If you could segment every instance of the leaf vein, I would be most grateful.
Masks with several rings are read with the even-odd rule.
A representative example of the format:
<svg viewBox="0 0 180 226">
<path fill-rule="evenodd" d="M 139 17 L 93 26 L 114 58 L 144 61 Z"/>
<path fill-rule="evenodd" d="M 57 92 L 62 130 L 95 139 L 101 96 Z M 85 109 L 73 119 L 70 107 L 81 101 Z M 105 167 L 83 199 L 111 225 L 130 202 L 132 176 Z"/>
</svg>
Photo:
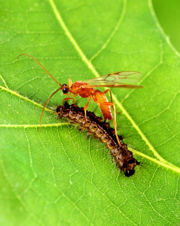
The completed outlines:
<svg viewBox="0 0 180 226">
<path fill-rule="evenodd" d="M 37 221 L 39 225 L 43 225 L 40 221 L 32 212 L 28 211 L 28 209 L 27 209 L 25 204 L 23 202 L 21 198 L 15 191 L 14 186 L 10 181 L 6 172 L 2 158 L 0 162 L 1 163 L 1 167 L 5 178 L 6 178 L 6 180 L 9 185 L 11 189 L 14 194 L 15 197 L 23 208 L 24 208 L 25 211 Z"/>
<path fill-rule="evenodd" d="M 2 81 L 5 87 L 8 88 L 8 86 L 5 80 L 2 75 L 3 74 L 0 74 L 0 78 Z"/>
<path fill-rule="evenodd" d="M 29 98 L 22 95 L 15 91 L 8 88 L 4 87 L 0 85 L 0 89 L 17 97 L 33 104 L 34 105 L 38 106 L 39 108 L 43 108 L 43 106 L 35 101 L 30 99 Z M 45 111 L 51 112 L 55 112 L 54 111 L 48 108 L 45 108 Z"/>
<path fill-rule="evenodd" d="M 43 128 L 53 127 L 57 127 L 67 125 L 69 125 L 69 123 L 52 123 L 50 124 L 41 124 L 43 125 L 37 124 L 30 124 L 32 125 L 28 124 L 0 124 L 0 128 L 39 128 L 43 127 L 41 128 L 45 127 Z"/>
<path fill-rule="evenodd" d="M 150 14 L 151 12 L 152 18 L 153 18 L 155 23 L 157 27 L 161 33 L 163 37 L 166 41 L 167 43 L 176 55 L 176 57 L 177 55 L 179 59 L 180 55 L 180 54 L 175 48 L 172 44 L 168 36 L 166 35 L 165 34 L 159 22 L 158 21 L 157 16 L 156 18 L 155 12 L 153 8 L 152 0 L 148 0 L 148 4 L 150 9 Z"/>
<path fill-rule="evenodd" d="M 107 47 L 109 43 L 112 39 L 116 33 L 119 28 L 121 23 L 123 20 L 125 16 L 126 10 L 127 1 L 125 0 L 123 2 L 123 7 L 122 11 L 121 16 L 120 16 L 118 21 L 111 33 L 110 35 L 105 42 L 101 47 L 90 59 L 90 61 L 93 61 L 103 50 Z"/>
</svg>

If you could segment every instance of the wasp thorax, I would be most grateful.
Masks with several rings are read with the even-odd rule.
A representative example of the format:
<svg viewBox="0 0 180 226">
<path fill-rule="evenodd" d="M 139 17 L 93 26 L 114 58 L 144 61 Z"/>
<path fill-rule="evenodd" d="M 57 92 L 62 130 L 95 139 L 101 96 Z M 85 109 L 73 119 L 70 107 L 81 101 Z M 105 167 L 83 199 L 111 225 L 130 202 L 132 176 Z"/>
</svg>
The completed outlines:
<svg viewBox="0 0 180 226">
<path fill-rule="evenodd" d="M 68 93 L 69 89 L 69 88 L 67 84 L 63 84 L 62 87 L 62 91 L 64 94 Z"/>
</svg>

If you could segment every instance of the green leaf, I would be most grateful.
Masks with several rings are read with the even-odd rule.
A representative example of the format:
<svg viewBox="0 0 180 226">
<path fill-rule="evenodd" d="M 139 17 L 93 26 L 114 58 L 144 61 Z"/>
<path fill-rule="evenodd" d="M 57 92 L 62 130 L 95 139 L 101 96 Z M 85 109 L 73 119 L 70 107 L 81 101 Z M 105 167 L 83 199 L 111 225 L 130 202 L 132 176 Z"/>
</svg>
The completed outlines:
<svg viewBox="0 0 180 226">
<path fill-rule="evenodd" d="M 179 15 L 180 1 L 178 0 L 174 0 L 173 3 L 174 4 L 168 4 L 171 2 L 160 0 L 152 0 L 153 6 L 156 13 L 158 19 L 162 27 L 167 35 L 169 36 L 170 40 L 178 52 L 180 52 L 180 30 L 176 28 L 179 26 Z"/>
<path fill-rule="evenodd" d="M 9 0 L 1 2 L 0 28 L 1 32 L 0 39 L 0 84 L 1 92 L 0 131 L 1 138 L 0 147 L 0 225 L 123 225 L 176 225 L 180 220 L 179 206 L 180 144 L 179 126 L 180 120 L 180 97 L 179 93 L 180 75 L 180 66 L 179 55 L 174 49 L 158 23 L 150 0 L 141 1 L 131 0 L 67 1 L 63 0 L 35 1 L 26 0 L 22 1 L 13 1 Z M 123 135 L 127 144 L 131 147 L 141 165 L 136 167 L 136 174 L 129 178 L 125 177 L 112 163 L 110 153 L 103 144 L 93 138 L 87 139 L 85 133 L 81 133 L 71 125 L 64 124 L 63 120 L 56 119 L 51 109 L 55 109 L 57 105 L 61 103 L 64 96 L 60 93 L 51 100 L 44 114 L 42 130 L 40 130 L 39 122 L 42 106 L 50 94 L 57 88 L 57 84 L 31 59 L 26 56 L 15 58 L 20 54 L 25 52 L 31 54 L 36 57 L 55 78 L 61 83 L 66 83 L 70 77 L 73 81 L 88 79 L 116 71 L 139 71 L 143 74 L 140 84 L 145 88 L 134 90 L 112 89 L 113 96 L 117 111 L 117 121 L 119 133 Z M 90 110 L 100 113 L 95 103 L 91 103 Z M 78 102 L 82 107 L 86 101 L 79 97 Z"/>
</svg>

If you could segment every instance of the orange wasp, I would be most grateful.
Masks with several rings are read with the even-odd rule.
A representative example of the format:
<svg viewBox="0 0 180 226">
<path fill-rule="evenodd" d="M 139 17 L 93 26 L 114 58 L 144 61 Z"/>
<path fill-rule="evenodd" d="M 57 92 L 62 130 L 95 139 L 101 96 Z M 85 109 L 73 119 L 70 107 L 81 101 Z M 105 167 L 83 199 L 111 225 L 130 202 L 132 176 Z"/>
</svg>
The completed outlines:
<svg viewBox="0 0 180 226">
<path fill-rule="evenodd" d="M 116 113 L 115 106 L 112 99 L 112 94 L 110 89 L 106 89 L 105 91 L 101 91 L 93 88 L 96 87 L 111 87 L 134 88 L 142 88 L 142 86 L 141 86 L 123 83 L 126 81 L 127 82 L 135 83 L 140 74 L 139 72 L 129 71 L 125 71 L 117 72 L 105 75 L 97 78 L 91 79 L 84 81 L 77 81 L 73 83 L 72 83 L 71 79 L 68 79 L 68 85 L 66 84 L 61 84 L 44 68 L 36 58 L 31 55 L 25 53 L 20 55 L 26 55 L 34 59 L 49 76 L 60 86 L 57 90 L 52 93 L 44 105 L 41 113 L 40 122 L 41 124 L 43 113 L 44 111 L 46 106 L 52 97 L 61 89 L 64 95 L 70 94 L 69 95 L 66 99 L 65 97 L 63 101 L 64 104 L 64 101 L 72 99 L 74 104 L 75 100 L 75 97 L 78 95 L 84 98 L 88 98 L 88 100 L 85 106 L 84 105 L 85 121 L 86 119 L 86 113 L 89 103 L 91 99 L 97 104 L 98 104 L 100 108 L 104 118 L 104 120 L 112 120 L 112 116 L 111 107 L 112 106 L 114 113 L 114 118 L 113 122 L 115 129 L 115 133 L 119 146 L 122 146 L 119 139 L 117 131 L 116 117 Z M 108 100 L 106 96 L 107 91 L 108 92 L 109 92 L 111 100 L 110 103 Z"/>
</svg>

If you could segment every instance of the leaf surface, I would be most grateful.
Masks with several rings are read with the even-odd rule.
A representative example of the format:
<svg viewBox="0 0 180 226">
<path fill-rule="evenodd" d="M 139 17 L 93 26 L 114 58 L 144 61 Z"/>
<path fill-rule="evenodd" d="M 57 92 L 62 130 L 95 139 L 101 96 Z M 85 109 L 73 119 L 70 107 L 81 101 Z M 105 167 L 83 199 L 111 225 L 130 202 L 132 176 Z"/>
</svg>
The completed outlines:
<svg viewBox="0 0 180 226">
<path fill-rule="evenodd" d="M 0 221 L 1 225 L 117 225 L 175 225 L 180 221 L 179 204 L 180 196 L 179 192 L 180 164 L 180 136 L 179 132 L 180 114 L 180 65 L 179 56 L 166 37 L 158 23 L 150 0 L 142 1 L 110 0 L 88 1 L 66 0 L 33 1 L 27 0 L 16 2 L 10 0 L 1 2 L 0 71 L 0 88 L 1 92 L 0 127 L 1 140 L 0 145 Z M 117 111 L 117 121 L 119 133 L 123 135 L 127 144 L 131 147 L 141 165 L 136 168 L 136 174 L 128 179 L 112 163 L 109 152 L 103 144 L 93 138 L 87 139 L 85 134 L 80 132 L 71 125 L 64 124 L 62 120 L 57 119 L 52 110 L 62 102 L 63 96 L 60 92 L 50 102 L 44 114 L 42 131 L 39 127 L 39 119 L 43 104 L 51 93 L 57 88 L 57 84 L 33 61 L 27 57 L 15 58 L 20 54 L 26 52 L 36 57 L 55 78 L 62 84 L 67 82 L 70 77 L 73 81 L 90 79 L 102 75 L 117 71 L 139 71 L 143 74 L 140 84 L 145 88 L 136 90 L 126 89 L 112 89 L 113 96 Z M 93 102 L 89 109 L 99 114 L 99 110 Z M 82 107 L 86 101 L 79 98 L 78 102 Z"/>
</svg>

